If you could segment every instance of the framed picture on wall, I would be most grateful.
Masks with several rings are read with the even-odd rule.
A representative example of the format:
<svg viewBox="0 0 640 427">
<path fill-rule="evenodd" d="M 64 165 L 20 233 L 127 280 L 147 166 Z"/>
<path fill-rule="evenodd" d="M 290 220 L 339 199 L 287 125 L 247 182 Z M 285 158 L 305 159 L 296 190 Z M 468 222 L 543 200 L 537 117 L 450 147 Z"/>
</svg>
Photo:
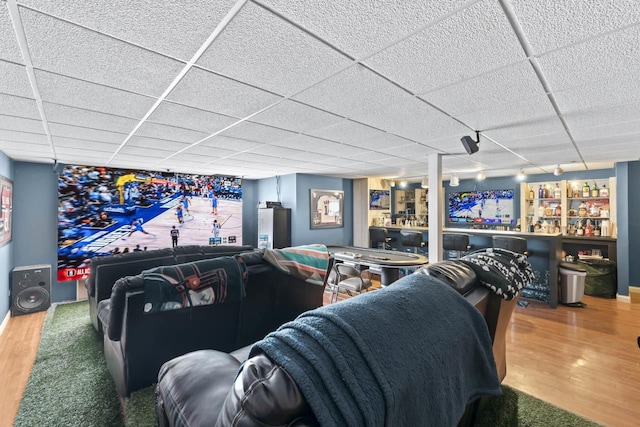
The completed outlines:
<svg viewBox="0 0 640 427">
<path fill-rule="evenodd" d="M 13 182 L 7 178 L 0 175 L 0 187 L 1 203 L 0 226 L 0 247 L 10 242 L 12 237 L 12 194 Z"/>
<path fill-rule="evenodd" d="M 335 228 L 344 227 L 343 220 L 344 210 L 344 192 L 337 190 L 326 190 L 310 189 L 310 229 Z"/>
<path fill-rule="evenodd" d="M 380 190 L 372 189 L 368 192 L 370 192 L 370 210 L 390 210 L 390 190 Z"/>
</svg>

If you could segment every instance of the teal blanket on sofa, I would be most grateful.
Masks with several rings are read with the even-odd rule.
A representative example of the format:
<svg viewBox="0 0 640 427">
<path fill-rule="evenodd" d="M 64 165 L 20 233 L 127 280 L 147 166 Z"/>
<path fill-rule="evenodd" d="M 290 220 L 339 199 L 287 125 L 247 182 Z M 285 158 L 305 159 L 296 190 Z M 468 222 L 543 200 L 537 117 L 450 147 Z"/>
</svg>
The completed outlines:
<svg viewBox="0 0 640 427">
<path fill-rule="evenodd" d="M 284 325 L 253 346 L 251 356 L 262 351 L 288 372 L 297 383 L 322 426 L 401 426 L 418 425 L 455 426 L 462 415 L 467 404 L 482 394 L 501 394 L 489 333 L 482 315 L 457 292 L 433 277 L 415 274 L 403 278 L 388 287 L 302 314 L 295 320 Z"/>
</svg>

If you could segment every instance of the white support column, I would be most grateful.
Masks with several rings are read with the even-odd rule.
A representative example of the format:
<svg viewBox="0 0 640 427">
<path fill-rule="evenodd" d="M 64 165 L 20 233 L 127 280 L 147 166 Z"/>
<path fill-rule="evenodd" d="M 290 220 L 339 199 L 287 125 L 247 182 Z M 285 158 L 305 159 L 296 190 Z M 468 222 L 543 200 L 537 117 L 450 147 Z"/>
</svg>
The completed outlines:
<svg viewBox="0 0 640 427">
<path fill-rule="evenodd" d="M 429 262 L 434 263 L 442 260 L 443 256 L 442 242 L 443 214 L 444 211 L 442 193 L 442 155 L 438 153 L 429 155 L 428 165 L 429 177 L 429 190 L 428 197 L 429 201 L 428 232 L 428 244 Z"/>
</svg>

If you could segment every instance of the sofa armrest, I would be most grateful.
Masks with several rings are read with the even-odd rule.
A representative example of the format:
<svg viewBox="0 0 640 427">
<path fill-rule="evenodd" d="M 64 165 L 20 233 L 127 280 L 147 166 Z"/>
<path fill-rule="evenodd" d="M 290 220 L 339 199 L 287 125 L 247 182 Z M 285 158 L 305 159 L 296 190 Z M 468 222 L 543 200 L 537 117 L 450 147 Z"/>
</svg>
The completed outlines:
<svg viewBox="0 0 640 427">
<path fill-rule="evenodd" d="M 107 330 L 109 338 L 113 341 L 119 341 L 121 336 L 123 326 L 125 309 L 126 309 L 126 296 L 127 292 L 135 290 L 144 290 L 144 280 L 142 275 L 136 275 L 122 278 L 117 280 L 113 286 L 109 306 L 110 304 L 110 310 Z"/>
<path fill-rule="evenodd" d="M 290 374 L 272 361 L 265 354 L 259 354 L 249 359 L 243 364 L 233 385 L 229 391 L 216 422 L 216 426 L 228 426 L 232 425 L 251 426 L 279 425 L 294 426 L 320 426 L 307 402 Z"/>
</svg>

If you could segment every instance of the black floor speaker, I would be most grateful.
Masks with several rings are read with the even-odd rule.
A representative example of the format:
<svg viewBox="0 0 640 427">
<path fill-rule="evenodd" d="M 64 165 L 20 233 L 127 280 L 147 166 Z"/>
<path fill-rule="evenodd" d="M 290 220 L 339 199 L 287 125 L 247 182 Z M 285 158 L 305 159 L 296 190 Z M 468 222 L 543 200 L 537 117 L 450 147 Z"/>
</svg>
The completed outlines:
<svg viewBox="0 0 640 427">
<path fill-rule="evenodd" d="M 45 310 L 51 306 L 51 265 L 33 265 L 31 266 L 17 267 L 13 269 L 11 280 L 11 312 L 12 316 L 16 316 Z"/>
</svg>

